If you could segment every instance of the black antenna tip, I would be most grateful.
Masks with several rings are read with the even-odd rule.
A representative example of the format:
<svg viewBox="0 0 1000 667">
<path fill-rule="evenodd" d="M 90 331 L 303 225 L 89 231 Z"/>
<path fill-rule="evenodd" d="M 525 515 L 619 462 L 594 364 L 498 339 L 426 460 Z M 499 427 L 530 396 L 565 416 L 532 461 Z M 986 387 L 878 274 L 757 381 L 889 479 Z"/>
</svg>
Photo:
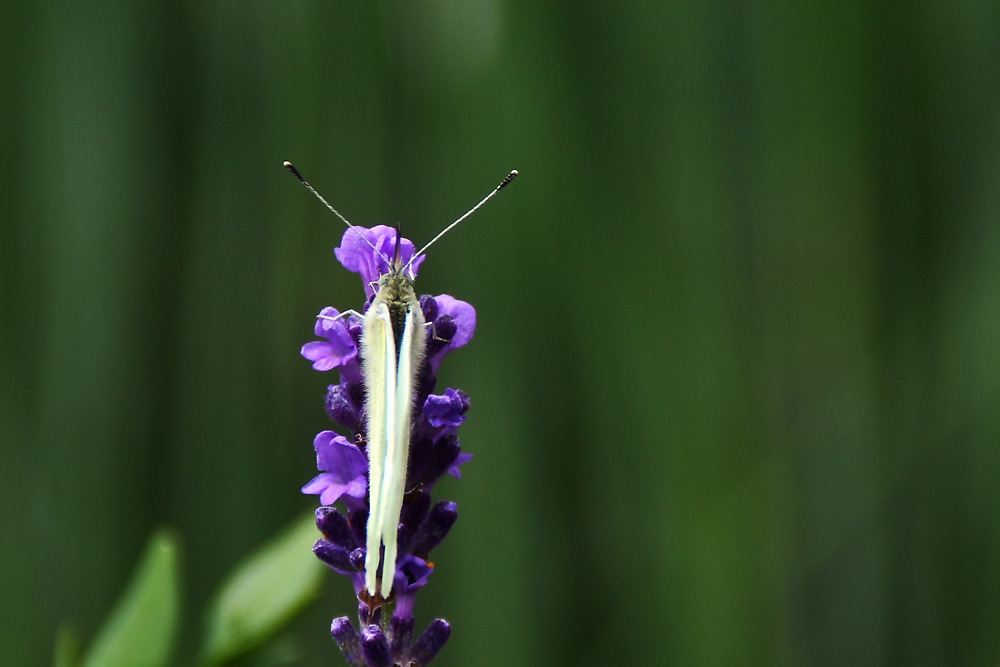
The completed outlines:
<svg viewBox="0 0 1000 667">
<path fill-rule="evenodd" d="M 284 161 L 281 165 L 285 168 L 295 176 L 299 181 L 304 182 L 304 179 L 292 163 L 288 161 Z"/>
<path fill-rule="evenodd" d="M 509 173 L 497 187 L 497 191 L 501 190 L 505 187 L 512 182 L 519 172 L 515 169 Z"/>
</svg>

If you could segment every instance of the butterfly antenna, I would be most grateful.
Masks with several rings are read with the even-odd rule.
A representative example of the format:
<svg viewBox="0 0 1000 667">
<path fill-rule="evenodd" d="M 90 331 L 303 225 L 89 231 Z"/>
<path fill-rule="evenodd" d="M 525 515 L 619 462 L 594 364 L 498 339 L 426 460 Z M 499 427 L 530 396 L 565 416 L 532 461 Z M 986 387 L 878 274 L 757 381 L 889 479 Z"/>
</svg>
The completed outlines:
<svg viewBox="0 0 1000 667">
<path fill-rule="evenodd" d="M 340 213 L 321 195 L 304 178 L 293 164 L 288 161 L 283 161 L 283 167 L 285 168 L 322 203 L 350 229 L 357 229 L 357 227 L 351 223 Z M 381 256 L 388 264 L 389 262 L 374 244 L 359 231 L 356 234 L 361 238 Z"/>
<path fill-rule="evenodd" d="M 283 166 L 304 186 L 321 202 L 349 228 L 354 226 L 340 213 L 321 195 L 307 182 L 293 164 L 288 161 L 284 161 Z"/>
<path fill-rule="evenodd" d="M 519 172 L 515 169 L 510 172 L 492 191 L 477 204 L 464 214 L 446 227 L 421 248 L 418 252 L 414 253 L 408 265 L 415 259 L 421 255 L 432 245 L 448 232 L 470 216 L 494 196 L 513 181 Z"/>
</svg>

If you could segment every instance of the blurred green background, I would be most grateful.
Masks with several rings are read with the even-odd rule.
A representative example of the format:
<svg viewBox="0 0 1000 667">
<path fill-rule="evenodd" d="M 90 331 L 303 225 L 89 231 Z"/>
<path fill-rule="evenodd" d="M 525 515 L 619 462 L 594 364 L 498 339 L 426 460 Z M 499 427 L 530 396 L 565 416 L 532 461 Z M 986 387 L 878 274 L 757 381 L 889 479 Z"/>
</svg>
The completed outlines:
<svg viewBox="0 0 1000 667">
<path fill-rule="evenodd" d="M 360 307 L 361 287 L 330 255 L 342 228 L 279 164 L 287 158 L 354 223 L 404 222 L 404 234 L 420 242 L 462 213 L 515 167 L 522 177 L 434 249 L 422 269 L 417 291 L 452 294 L 475 304 L 480 318 L 474 343 L 448 358 L 440 381 L 473 397 L 461 442 L 477 458 L 435 493 L 459 502 L 460 521 L 435 556 L 437 571 L 417 600 L 417 626 L 444 615 L 456 630 L 435 665 L 997 665 L 1000 652 L 1000 7 L 996 0 L 562 2 L 467 0 L 69 1 L 0 3 L 0 187 L 3 193 L 0 232 L 0 657 L 9 665 L 47 665 L 58 626 L 68 620 L 90 638 L 115 601 L 154 526 L 170 524 L 183 536 L 187 652 L 198 643 L 199 612 L 227 570 L 315 502 L 297 491 L 315 473 L 311 437 L 328 425 L 321 406 L 327 382 L 297 355 L 321 306 Z M 331 573 L 322 596 L 279 640 L 298 665 L 342 664 L 328 621 L 356 610 L 348 582 Z"/>
</svg>

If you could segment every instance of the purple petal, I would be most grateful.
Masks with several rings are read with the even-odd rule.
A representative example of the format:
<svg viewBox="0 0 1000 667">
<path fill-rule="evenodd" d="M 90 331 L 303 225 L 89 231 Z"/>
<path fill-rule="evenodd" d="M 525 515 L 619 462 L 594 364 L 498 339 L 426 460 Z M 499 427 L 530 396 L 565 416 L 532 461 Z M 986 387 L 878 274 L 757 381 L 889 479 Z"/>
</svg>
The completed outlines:
<svg viewBox="0 0 1000 667">
<path fill-rule="evenodd" d="M 476 324 L 476 312 L 472 305 L 446 294 L 442 294 L 434 297 L 438 307 L 439 315 L 448 315 L 454 320 L 457 328 L 449 347 L 453 349 L 463 346 L 470 341 L 473 336 Z"/>
<path fill-rule="evenodd" d="M 436 313 L 432 322 L 433 327 L 428 346 L 427 360 L 433 372 L 436 373 L 441 361 L 450 351 L 466 344 L 472 338 L 476 323 L 475 309 L 468 303 L 445 294 L 433 297 L 434 308 L 425 308 L 425 312 Z"/>
<path fill-rule="evenodd" d="M 324 371 L 343 366 L 354 360 L 357 356 L 357 346 L 351 334 L 347 323 L 343 317 L 338 317 L 339 313 L 335 308 L 327 307 L 322 310 L 317 317 L 314 329 L 316 335 L 323 337 L 326 341 L 313 341 L 302 346 L 300 353 L 303 357 L 313 362 L 313 369 Z"/>
<path fill-rule="evenodd" d="M 393 591 L 396 597 L 395 606 L 393 612 L 393 619 L 408 619 L 412 622 L 413 605 L 416 592 L 427 583 L 428 578 L 434 568 L 422 559 L 409 553 L 398 556 L 396 563 L 396 570 L 393 582 Z"/>
<path fill-rule="evenodd" d="M 397 559 L 397 569 L 394 582 L 394 587 L 400 587 L 396 590 L 403 590 L 410 591 L 424 586 L 433 570 L 432 566 L 422 559 L 411 554 L 406 554 Z"/>
<path fill-rule="evenodd" d="M 345 494 L 357 498 L 363 498 L 366 492 L 367 461 L 359 449 L 345 438 L 331 431 L 325 431 L 318 434 L 313 441 L 317 456 L 317 468 L 322 472 L 301 489 L 304 494 L 320 494 L 320 502 L 324 505 L 332 504 Z"/>
<path fill-rule="evenodd" d="M 307 494 L 319 494 L 321 504 L 326 505 L 331 505 L 346 494 L 349 495 L 355 495 L 358 491 L 358 484 L 343 484 L 336 481 L 333 475 L 329 473 L 321 473 L 314 478 L 301 489 L 302 493 Z M 362 495 L 365 489 L 362 484 L 361 489 Z"/>
<path fill-rule="evenodd" d="M 359 274 L 362 279 L 367 296 L 371 297 L 374 293 L 373 284 L 377 283 L 380 277 L 389 271 L 388 262 L 394 260 L 396 236 L 396 229 L 383 225 L 377 225 L 369 229 L 356 226 L 345 231 L 340 246 L 334 249 L 334 254 L 344 267 L 350 271 Z M 415 250 L 412 242 L 404 237 L 400 241 L 398 261 L 403 265 L 407 264 L 413 256 Z M 409 267 L 408 275 L 412 280 L 416 275 L 418 268 L 424 257 L 422 256 L 415 259 Z"/>
<path fill-rule="evenodd" d="M 322 371 L 327 371 L 335 368 L 338 364 L 338 360 L 330 343 L 321 341 L 313 341 L 302 346 L 300 350 L 301 356 L 313 362 L 312 366 L 315 370 Z"/>
<path fill-rule="evenodd" d="M 343 486 L 336 483 L 332 476 L 327 473 L 320 473 L 300 489 L 303 494 L 319 494 L 321 503 L 324 504 L 331 504 L 324 502 L 333 495 L 336 496 L 332 502 L 335 502 L 343 493 Z"/>
<path fill-rule="evenodd" d="M 468 453 L 459 453 L 450 467 L 449 467 L 447 472 L 456 479 L 460 479 L 461 475 L 459 467 L 473 458 L 473 455 Z"/>
<path fill-rule="evenodd" d="M 464 414 L 469 408 L 468 396 L 462 392 L 447 387 L 444 395 L 431 395 L 427 397 L 423 406 L 422 413 L 430 425 L 445 432 L 453 433 L 465 419 Z"/>
</svg>

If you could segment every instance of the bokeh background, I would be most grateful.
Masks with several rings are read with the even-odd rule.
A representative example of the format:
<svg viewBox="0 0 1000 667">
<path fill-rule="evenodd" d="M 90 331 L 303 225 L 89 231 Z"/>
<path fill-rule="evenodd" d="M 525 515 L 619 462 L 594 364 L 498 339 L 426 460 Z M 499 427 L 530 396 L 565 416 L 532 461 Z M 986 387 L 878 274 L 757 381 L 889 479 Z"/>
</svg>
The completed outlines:
<svg viewBox="0 0 1000 667">
<path fill-rule="evenodd" d="M 66 620 L 91 637 L 121 591 L 152 529 L 171 524 L 183 536 L 186 622 L 182 665 L 199 641 L 199 613 L 223 576 L 246 554 L 315 504 L 297 489 L 314 474 L 312 435 L 327 427 L 321 401 L 328 381 L 297 355 L 321 306 L 359 307 L 361 287 L 330 255 L 342 228 L 279 164 L 289 158 L 351 221 L 403 223 L 406 236 L 424 241 L 487 193 L 512 167 L 522 177 L 434 249 L 420 274 L 420 292 L 453 294 L 476 305 L 480 321 L 474 342 L 448 359 L 441 380 L 473 397 L 462 445 L 477 457 L 436 493 L 459 502 L 460 521 L 435 556 L 437 571 L 417 601 L 417 625 L 444 615 L 456 628 L 436 665 L 997 665 L 1000 655 L 1000 7 L 994 0 L 547 2 L 523 0 L 148 0 L 0 4 L 0 217 L 0 657 L 9 665 L 48 665 L 57 628 Z M 278 640 L 295 665 L 341 664 L 328 619 L 355 611 L 349 584 L 331 572 L 322 595 Z"/>
</svg>

